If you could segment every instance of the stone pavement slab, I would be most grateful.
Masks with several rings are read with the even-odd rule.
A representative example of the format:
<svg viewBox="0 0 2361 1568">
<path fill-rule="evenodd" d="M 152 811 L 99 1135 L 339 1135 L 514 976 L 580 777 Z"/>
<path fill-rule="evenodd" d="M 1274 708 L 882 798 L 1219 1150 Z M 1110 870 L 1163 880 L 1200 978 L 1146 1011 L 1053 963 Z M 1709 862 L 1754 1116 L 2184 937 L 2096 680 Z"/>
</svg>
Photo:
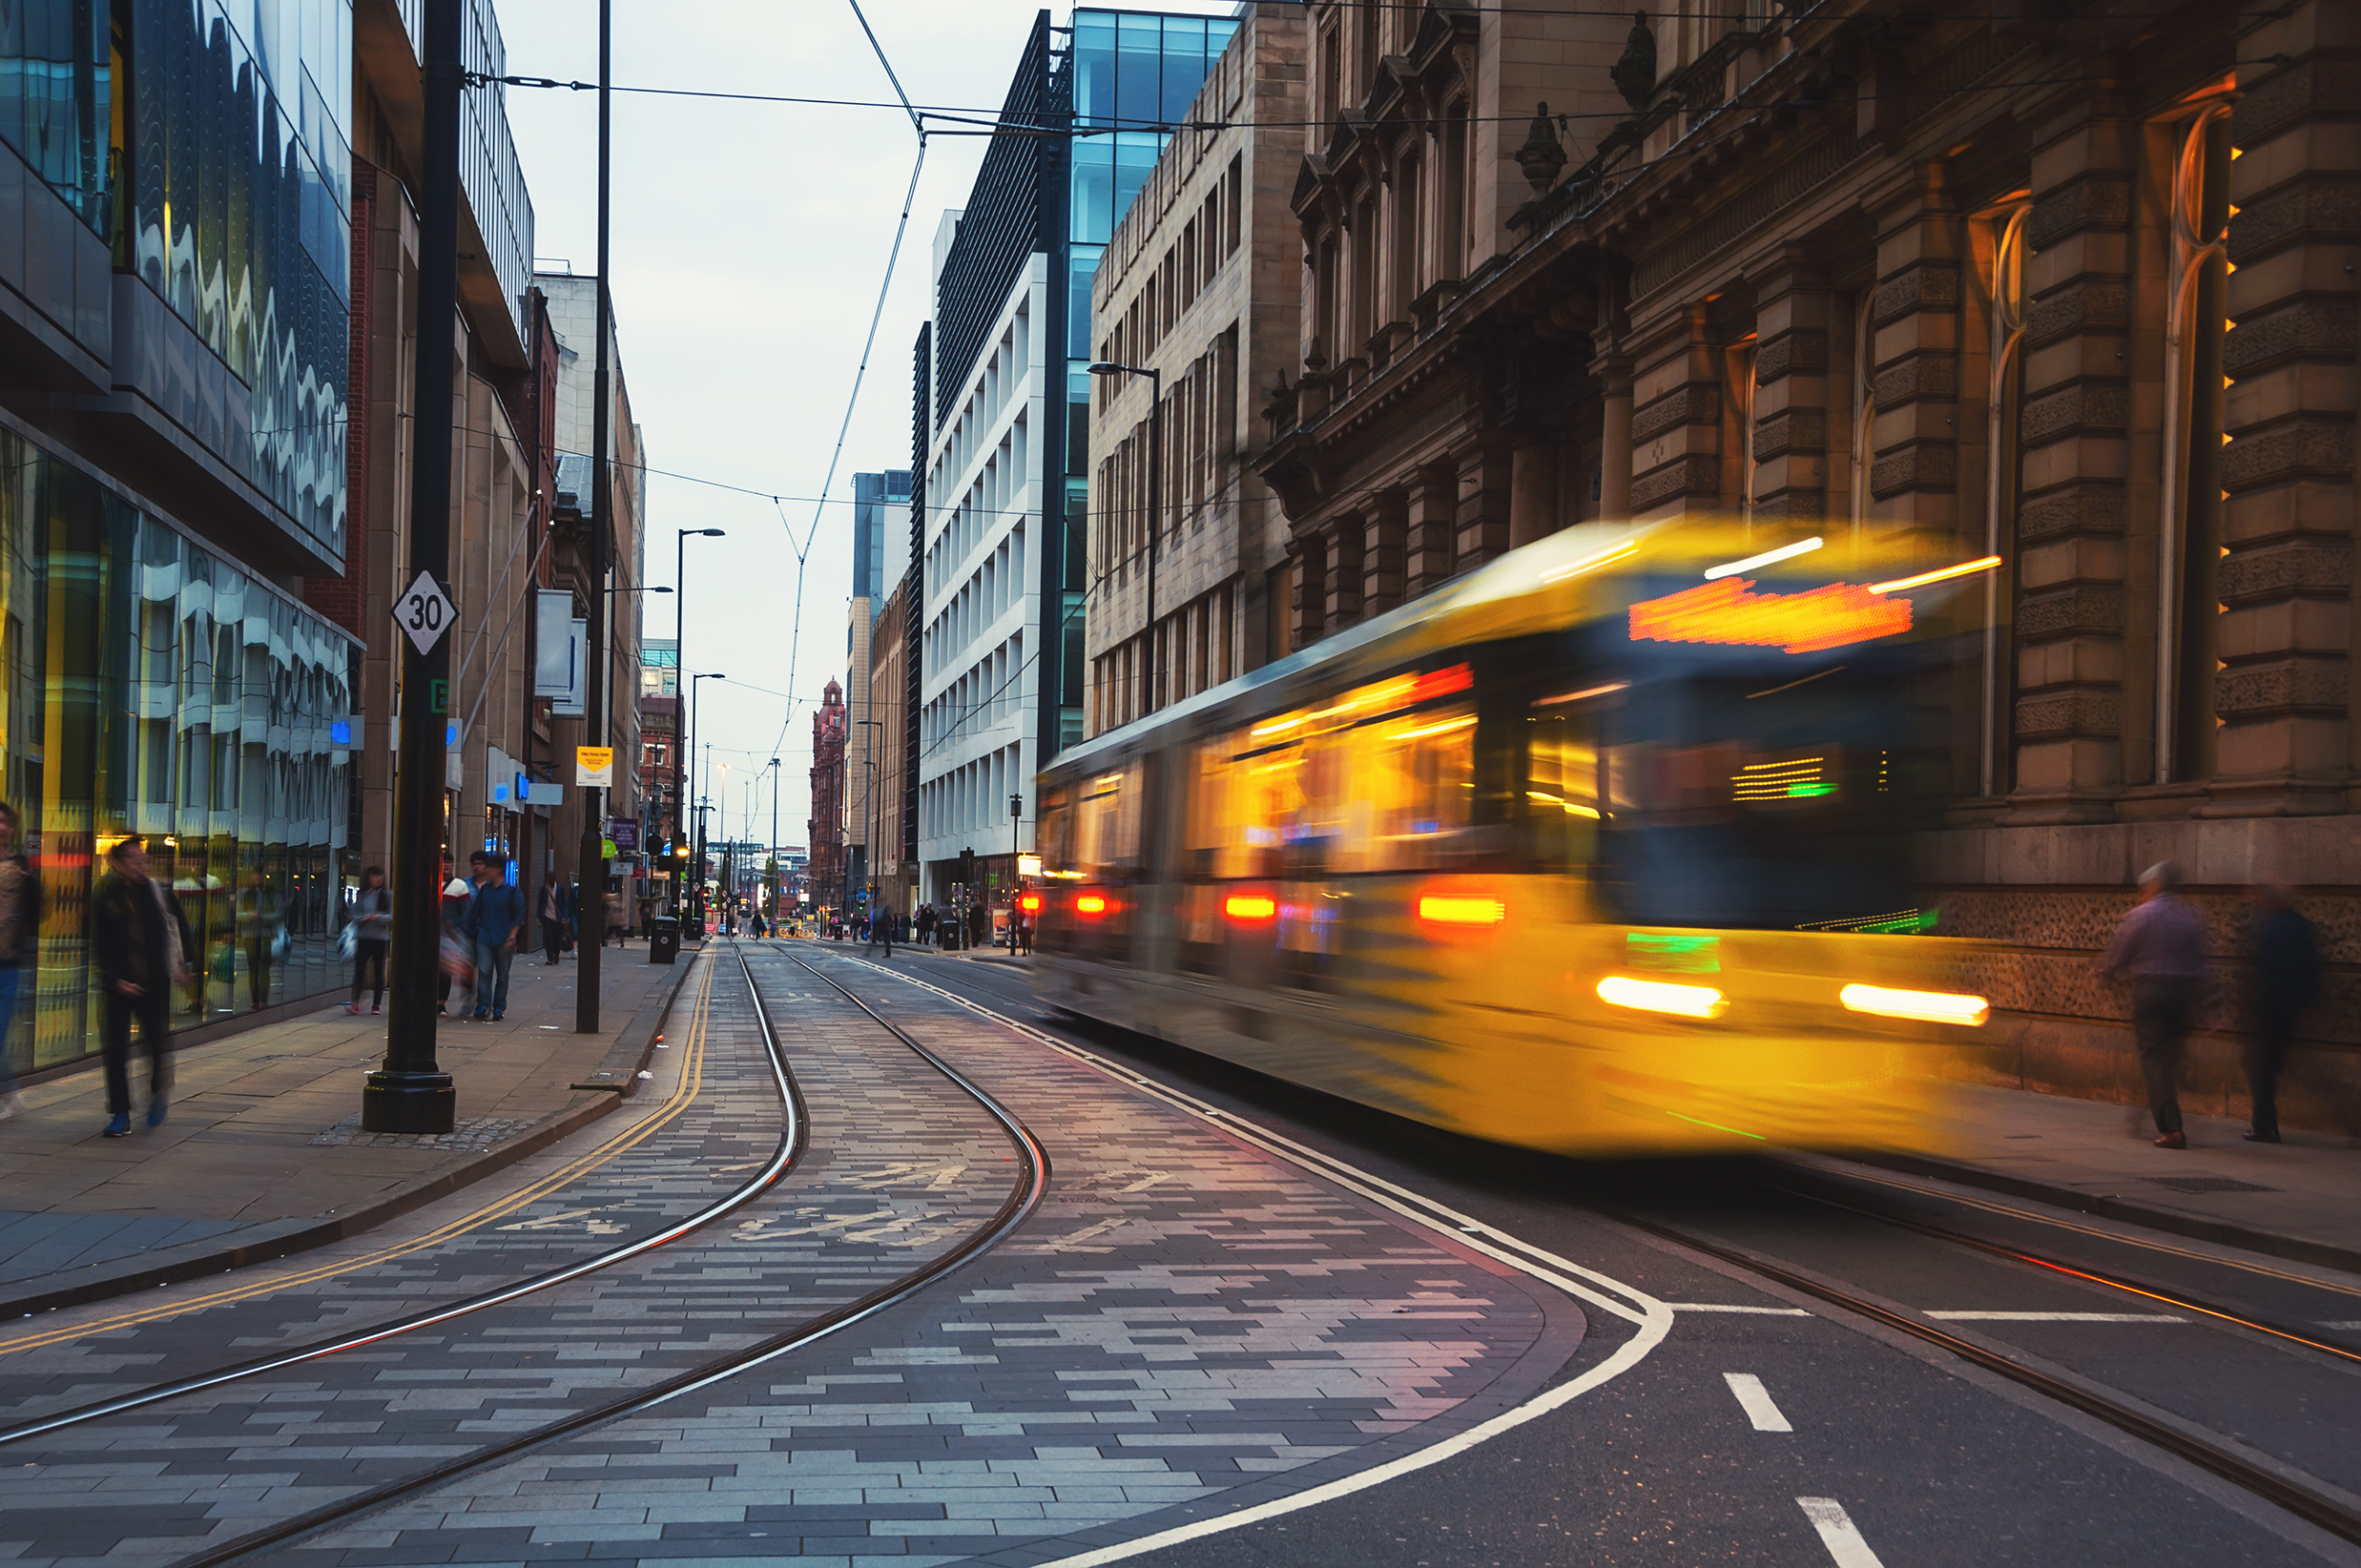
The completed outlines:
<svg viewBox="0 0 2361 1568">
<path fill-rule="evenodd" d="M 383 1056 L 385 1016 L 347 1013 L 342 1001 L 175 1052 L 170 1114 L 161 1128 L 145 1127 L 146 1063 L 134 1061 L 134 1134 L 106 1140 L 104 1073 L 93 1066 L 25 1089 L 25 1110 L 0 1125 L 0 1314 L 18 1314 L 279 1256 L 351 1234 L 492 1171 L 611 1110 L 631 1086 L 692 953 L 675 965 L 650 965 L 640 944 L 608 951 L 601 974 L 601 1033 L 575 1033 L 576 959 L 548 967 L 537 953 L 519 954 L 503 1022 L 444 1019 L 438 1037 L 438 1061 L 457 1080 L 459 1122 L 453 1135 L 437 1138 L 363 1133 L 358 1124 L 363 1077 Z"/>
<path fill-rule="evenodd" d="M 2187 1150 L 2160 1150 L 2145 1108 L 1981 1085 L 1959 1085 L 1936 1143 L 1943 1157 L 1874 1155 L 1869 1161 L 2221 1243 L 2341 1269 L 2361 1269 L 2361 1139 L 2304 1131 L 2289 1131 L 2279 1145 L 2245 1143 L 2243 1121 L 2186 1115 Z"/>
</svg>

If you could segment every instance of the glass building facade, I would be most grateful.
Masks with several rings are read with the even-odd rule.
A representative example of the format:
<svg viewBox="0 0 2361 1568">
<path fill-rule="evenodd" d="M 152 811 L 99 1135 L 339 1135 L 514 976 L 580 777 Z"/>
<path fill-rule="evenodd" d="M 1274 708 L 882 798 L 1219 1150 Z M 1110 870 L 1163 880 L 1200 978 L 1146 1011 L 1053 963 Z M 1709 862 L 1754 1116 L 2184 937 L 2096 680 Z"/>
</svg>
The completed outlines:
<svg viewBox="0 0 2361 1568">
<path fill-rule="evenodd" d="M 147 836 L 155 876 L 172 885 L 196 942 L 193 983 L 175 997 L 175 1028 L 336 988 L 341 976 L 335 946 L 348 839 L 351 673 L 360 645 L 301 606 L 150 515 L 93 473 L 0 425 L 0 780 L 21 816 L 42 888 L 37 966 L 20 992 L 13 1057 L 20 1069 L 71 1060 L 95 1051 L 98 996 L 88 958 L 88 895 L 105 851 L 127 833 Z"/>
</svg>

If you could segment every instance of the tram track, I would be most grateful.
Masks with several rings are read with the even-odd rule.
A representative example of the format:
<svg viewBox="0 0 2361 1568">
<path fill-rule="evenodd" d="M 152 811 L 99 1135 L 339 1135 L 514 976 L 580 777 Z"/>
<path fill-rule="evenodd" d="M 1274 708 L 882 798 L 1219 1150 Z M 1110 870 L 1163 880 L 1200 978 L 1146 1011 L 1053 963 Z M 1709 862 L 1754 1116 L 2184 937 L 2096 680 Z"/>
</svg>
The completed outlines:
<svg viewBox="0 0 2361 1568">
<path fill-rule="evenodd" d="M 1750 1275 L 1926 1344 L 2175 1456 L 2347 1542 L 2361 1544 L 2361 1507 L 2321 1489 L 2333 1485 L 2276 1460 L 2266 1464 L 2072 1377 L 2060 1375 L 1854 1289 L 1742 1248 L 1633 1212 L 1622 1206 L 1581 1198 L 1582 1207 L 1612 1223 L 1693 1251 Z M 2003 1260 L 2194 1312 L 2217 1330 L 2253 1332 L 2298 1354 L 2317 1353 L 2342 1365 L 2361 1362 L 2360 1355 L 2304 1331 L 2185 1291 L 2157 1289 L 1921 1222 L 1822 1198 L 1766 1181 L 1764 1189 L 1838 1208 L 1985 1257 Z M 1167 1096 L 1180 1094 L 1169 1084 L 975 1002 L 953 997 L 962 1005 Z M 1492 1234 L 1491 1228 L 1429 1199 L 1430 1212 L 1453 1215 L 1469 1236 Z M 1354 1168 L 1263 1128 L 1263 1135 L 1338 1170 Z M 1242 1130 L 1254 1124 L 1210 1104 L 1202 1111 Z M 2296 1280 L 2280 1269 L 2264 1269 L 2275 1277 Z M 2321 1289 L 2340 1288 L 2304 1279 Z"/>
<path fill-rule="evenodd" d="M 551 1423 L 255 1530 L 178 1560 L 174 1568 L 211 1568 L 344 1524 L 607 1423 L 632 1417 L 788 1355 L 897 1306 L 997 1245 L 1029 1216 L 1046 1189 L 1049 1172 L 1047 1152 L 1017 1115 L 848 991 L 798 959 L 797 964 L 835 988 L 870 1019 L 981 1105 L 1006 1134 L 1020 1167 L 1017 1179 L 990 1217 L 946 1252 L 850 1302 L 688 1369 L 630 1394 L 590 1406 Z M 778 1070 L 782 1093 L 796 1106 L 794 1150 L 799 1154 L 810 1122 L 752 966 L 735 942 L 732 943 L 768 1054 Z M 661 1243 L 642 1243 L 629 1249 L 633 1257 Z M 500 1301 L 517 1299 L 513 1288 Z"/>
</svg>

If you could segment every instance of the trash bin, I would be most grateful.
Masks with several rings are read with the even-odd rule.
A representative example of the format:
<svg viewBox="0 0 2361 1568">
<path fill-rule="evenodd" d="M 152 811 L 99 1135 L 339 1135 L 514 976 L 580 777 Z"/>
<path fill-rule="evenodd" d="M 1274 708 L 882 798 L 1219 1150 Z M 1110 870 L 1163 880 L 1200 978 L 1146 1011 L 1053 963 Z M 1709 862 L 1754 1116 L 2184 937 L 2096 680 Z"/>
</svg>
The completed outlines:
<svg viewBox="0 0 2361 1568">
<path fill-rule="evenodd" d="M 650 920 L 649 952 L 649 962 L 652 964 L 672 964 L 676 961 L 679 946 L 679 919 L 670 916 L 656 916 Z"/>
</svg>

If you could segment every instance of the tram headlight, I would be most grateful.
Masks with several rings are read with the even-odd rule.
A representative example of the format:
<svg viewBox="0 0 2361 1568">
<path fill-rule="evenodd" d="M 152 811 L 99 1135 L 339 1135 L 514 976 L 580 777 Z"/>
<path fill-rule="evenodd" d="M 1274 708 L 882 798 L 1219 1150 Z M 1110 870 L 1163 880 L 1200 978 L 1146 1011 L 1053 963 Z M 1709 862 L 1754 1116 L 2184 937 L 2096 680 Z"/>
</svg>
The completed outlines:
<svg viewBox="0 0 2361 1568">
<path fill-rule="evenodd" d="M 1856 983 L 1844 986 L 1839 994 L 1843 1005 L 1849 1010 L 1916 1021 L 1979 1027 L 1988 1021 L 1990 1010 L 1987 1000 L 1979 996 L 1903 990 Z"/>
<path fill-rule="evenodd" d="M 1716 987 L 1637 980 L 1626 976 L 1608 976 L 1598 982 L 1596 990 L 1601 999 L 1616 1006 L 1700 1019 L 1713 1019 L 1727 1010 L 1727 997 Z"/>
</svg>

